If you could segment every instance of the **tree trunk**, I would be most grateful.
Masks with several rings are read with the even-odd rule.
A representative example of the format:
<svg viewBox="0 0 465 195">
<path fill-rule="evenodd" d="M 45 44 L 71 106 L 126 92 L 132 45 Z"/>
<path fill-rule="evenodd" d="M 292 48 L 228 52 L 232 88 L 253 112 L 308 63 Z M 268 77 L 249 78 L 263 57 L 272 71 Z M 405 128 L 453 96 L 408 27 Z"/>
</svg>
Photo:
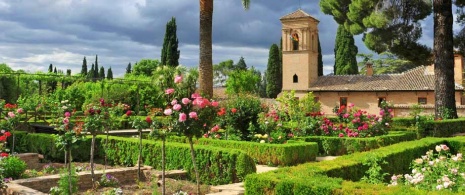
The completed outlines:
<svg viewBox="0 0 465 195">
<path fill-rule="evenodd" d="M 95 141 L 96 135 L 94 134 L 92 134 L 91 148 L 90 161 L 91 174 L 92 180 L 92 185 L 95 189 L 95 181 L 96 183 L 94 172 L 94 155 Z"/>
<path fill-rule="evenodd" d="M 190 147 L 191 152 L 191 156 L 194 169 L 196 178 L 197 190 L 197 194 L 200 195 L 200 179 L 198 169 L 196 164 L 195 155 L 195 150 L 194 152 L 192 137 L 189 137 L 188 139 Z"/>
<path fill-rule="evenodd" d="M 139 148 L 138 165 L 138 170 L 137 174 L 138 178 L 138 181 L 141 181 L 141 172 L 142 156 L 142 129 L 138 129 L 139 133 Z"/>
<path fill-rule="evenodd" d="M 208 98 L 213 97 L 213 76 L 212 53 L 212 31 L 213 9 L 213 0 L 199 0 L 200 6 L 200 26 L 199 55 L 199 80 L 200 90 L 201 94 Z"/>
<path fill-rule="evenodd" d="M 11 154 L 15 154 L 15 134 L 13 128 L 12 131 L 12 135 L 13 133 L 12 138 L 12 149 Z"/>
<path fill-rule="evenodd" d="M 164 136 L 162 139 L 162 195 L 165 195 L 166 191 L 164 190 L 166 189 L 165 184 L 165 162 L 166 164 L 165 159 L 166 161 L 165 156 L 165 143 L 166 139 Z"/>
<path fill-rule="evenodd" d="M 434 56 L 435 91 L 435 118 L 457 118 L 457 113 L 455 101 L 454 63 L 453 44 L 453 28 L 452 4 L 451 0 L 433 0 L 434 22 L 434 46 L 433 50 Z"/>
</svg>

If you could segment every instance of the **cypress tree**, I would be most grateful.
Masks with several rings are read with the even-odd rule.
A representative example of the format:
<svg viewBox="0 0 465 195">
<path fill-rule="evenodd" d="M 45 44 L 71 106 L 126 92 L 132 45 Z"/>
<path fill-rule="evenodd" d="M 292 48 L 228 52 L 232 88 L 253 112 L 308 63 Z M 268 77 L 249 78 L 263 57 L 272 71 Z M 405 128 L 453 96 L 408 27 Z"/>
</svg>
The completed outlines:
<svg viewBox="0 0 465 195">
<path fill-rule="evenodd" d="M 99 72 L 98 61 L 98 57 L 96 54 L 95 61 L 94 71 L 93 78 L 96 80 L 100 79 L 99 78 Z"/>
<path fill-rule="evenodd" d="M 354 74 L 358 74 L 358 68 L 356 58 L 358 51 L 357 45 L 356 47 L 354 43 L 353 35 L 345 29 L 343 25 L 339 25 L 337 32 L 336 38 L 335 49 L 334 48 L 335 53 L 335 57 L 334 74 L 337 75 Z"/>
<path fill-rule="evenodd" d="M 87 70 L 88 72 L 87 68 L 87 64 L 86 57 L 84 57 L 81 71 L 81 76 L 86 76 L 87 74 Z"/>
<path fill-rule="evenodd" d="M 46 89 L 48 93 L 52 93 L 53 91 L 53 83 L 54 83 L 52 79 L 50 78 L 51 76 L 49 76 L 50 80 L 49 78 L 48 81 L 46 83 Z M 50 64 L 48 70 L 48 74 L 51 75 L 53 72 L 53 66 L 54 65 Z"/>
<path fill-rule="evenodd" d="M 320 42 L 319 37 L 318 38 L 318 76 L 322 76 L 323 74 L 323 67 L 322 54 Z"/>
<path fill-rule="evenodd" d="M 104 79 L 105 77 L 105 71 L 103 66 L 101 66 L 99 72 L 99 79 Z"/>
<path fill-rule="evenodd" d="M 238 62 L 235 66 L 235 69 L 238 70 L 247 70 L 247 66 L 243 57 L 241 56 L 240 60 Z"/>
<path fill-rule="evenodd" d="M 164 65 L 168 65 L 173 66 L 175 67 L 179 65 L 179 60 L 180 52 L 178 49 L 178 39 L 176 33 L 177 29 L 176 20 L 173 16 L 172 18 L 166 25 L 166 29 L 163 46 L 161 54 L 161 64 Z"/>
<path fill-rule="evenodd" d="M 130 74 L 132 71 L 131 63 L 129 63 L 126 69 L 126 74 Z"/>
<path fill-rule="evenodd" d="M 94 67 L 96 65 L 92 64 L 91 69 L 89 70 L 87 75 L 88 79 L 94 80 L 94 76 L 95 72 Z"/>
<path fill-rule="evenodd" d="M 111 67 L 107 70 L 107 79 L 112 80 L 113 79 L 113 75 Z"/>
<path fill-rule="evenodd" d="M 266 80 L 266 93 L 269 98 L 276 98 L 279 93 L 281 92 L 282 86 L 282 66 L 280 62 L 280 58 L 279 56 L 280 54 L 278 46 L 274 43 L 270 48 L 268 61 L 266 73 L 265 72 Z"/>
</svg>

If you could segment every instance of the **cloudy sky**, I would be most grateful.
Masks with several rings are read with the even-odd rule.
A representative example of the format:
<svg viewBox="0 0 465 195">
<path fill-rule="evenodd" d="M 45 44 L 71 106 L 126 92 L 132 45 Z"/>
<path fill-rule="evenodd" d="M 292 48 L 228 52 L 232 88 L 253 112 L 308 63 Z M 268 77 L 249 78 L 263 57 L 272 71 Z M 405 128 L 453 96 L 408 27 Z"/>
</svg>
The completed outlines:
<svg viewBox="0 0 465 195">
<path fill-rule="evenodd" d="M 94 60 L 97 53 L 100 66 L 111 67 L 115 75 L 122 75 L 128 63 L 134 63 L 144 58 L 159 59 L 165 31 L 166 24 L 172 17 L 176 17 L 180 53 L 180 64 L 190 67 L 198 66 L 199 18 L 199 0 L 35 0 L 0 0 L 0 63 L 5 63 L 14 69 L 23 69 L 31 72 L 46 71 L 50 63 L 62 70 L 71 69 L 73 74 L 80 72 L 83 58 L 85 55 L 90 66 Z M 279 18 L 299 8 L 299 0 L 252 0 L 250 10 L 244 12 L 240 0 L 215 0 L 213 19 L 213 60 L 215 64 L 228 59 L 236 61 L 243 55 L 248 66 L 253 66 L 262 71 L 266 69 L 269 47 L 274 43 L 279 43 L 281 32 L 281 26 Z M 337 25 L 331 17 L 322 13 L 319 8 L 318 1 L 302 0 L 300 7 L 305 11 L 320 20 L 319 31 L 322 48 L 325 74 L 331 73 L 334 60 L 333 48 Z M 424 23 L 422 43 L 432 46 L 432 21 L 430 16 Z M 361 41 L 361 36 L 356 36 L 356 42 L 360 53 L 370 53 Z"/>
</svg>

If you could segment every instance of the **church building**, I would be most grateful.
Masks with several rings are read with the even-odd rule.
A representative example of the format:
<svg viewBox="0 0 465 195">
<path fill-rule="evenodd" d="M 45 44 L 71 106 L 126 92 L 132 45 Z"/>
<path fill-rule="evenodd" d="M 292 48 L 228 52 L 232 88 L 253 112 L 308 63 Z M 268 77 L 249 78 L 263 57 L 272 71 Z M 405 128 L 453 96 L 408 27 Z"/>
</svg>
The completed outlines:
<svg viewBox="0 0 465 195">
<path fill-rule="evenodd" d="M 309 92 L 313 92 L 315 99 L 321 103 L 321 111 L 327 114 L 331 115 L 334 107 L 353 103 L 355 106 L 372 114 L 377 114 L 379 111 L 379 106 L 381 101 L 385 100 L 392 104 L 395 116 L 408 116 L 413 105 L 420 104 L 423 110 L 423 114 L 434 114 L 434 105 L 435 101 L 434 88 L 434 65 L 422 66 L 397 74 L 383 74 L 377 75 L 373 74 L 373 68 L 371 64 L 367 64 L 366 70 L 366 74 L 352 75 L 334 75 L 318 76 L 318 20 L 299 8 L 298 10 L 281 18 L 282 28 L 283 91 L 289 91 L 294 90 L 297 97 L 302 97 Z M 455 65 L 454 70 L 455 90 L 455 94 L 458 116 L 465 116 L 465 108 L 463 98 L 464 87 L 463 86 L 463 56 L 459 55 L 454 55 L 454 61 Z"/>
</svg>

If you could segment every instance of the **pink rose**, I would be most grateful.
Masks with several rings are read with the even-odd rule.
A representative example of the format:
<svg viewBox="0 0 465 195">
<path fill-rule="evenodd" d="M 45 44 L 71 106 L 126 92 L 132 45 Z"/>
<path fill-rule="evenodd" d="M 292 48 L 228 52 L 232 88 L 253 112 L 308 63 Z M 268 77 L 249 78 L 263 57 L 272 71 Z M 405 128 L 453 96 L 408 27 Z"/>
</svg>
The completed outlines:
<svg viewBox="0 0 465 195">
<path fill-rule="evenodd" d="M 186 105 L 190 103 L 190 99 L 186 98 L 182 98 L 182 102 L 185 106 Z"/>
<path fill-rule="evenodd" d="M 211 130 L 211 132 L 216 132 L 221 128 L 217 125 L 215 125 Z"/>
<path fill-rule="evenodd" d="M 344 137 L 344 134 L 343 133 L 339 133 L 339 137 Z"/>
<path fill-rule="evenodd" d="M 173 105 L 177 104 L 177 100 L 175 99 L 174 98 L 171 102 L 171 105 Z"/>
<path fill-rule="evenodd" d="M 67 117 L 63 119 L 63 123 L 66 124 L 70 123 L 69 122 L 69 117 L 68 119 Z"/>
<path fill-rule="evenodd" d="M 179 76 L 175 76 L 174 82 L 177 83 L 181 83 L 183 78 L 182 79 L 182 75 L 177 75 Z"/>
<path fill-rule="evenodd" d="M 198 118 L 198 116 L 196 112 L 190 112 L 189 114 L 189 118 L 196 119 Z"/>
<path fill-rule="evenodd" d="M 204 138 L 208 138 L 209 137 L 207 133 L 206 132 L 203 136 Z"/>
<path fill-rule="evenodd" d="M 201 98 L 201 96 L 197 93 L 193 93 L 191 96 L 191 98 L 196 99 L 197 98 Z"/>
<path fill-rule="evenodd" d="M 211 105 L 214 107 L 218 107 L 219 103 L 215 101 L 214 101 L 210 103 L 212 104 Z"/>
<path fill-rule="evenodd" d="M 164 112 L 164 114 L 168 116 L 172 114 L 173 110 L 172 112 L 172 109 L 165 109 Z"/>
<path fill-rule="evenodd" d="M 14 118 L 15 116 L 16 115 L 12 112 L 8 112 L 8 116 L 11 118 Z"/>
<path fill-rule="evenodd" d="M 165 90 L 165 94 L 169 95 L 170 94 L 174 93 L 175 90 L 172 88 L 167 89 Z"/>
<path fill-rule="evenodd" d="M 66 117 L 70 117 L 71 116 L 70 112 L 65 112 L 64 116 Z"/>
<path fill-rule="evenodd" d="M 19 108 L 18 110 L 17 108 L 17 113 L 20 114 L 21 114 L 25 111 L 21 108 Z"/>
<path fill-rule="evenodd" d="M 181 109 L 181 105 L 180 104 L 176 104 L 173 106 L 173 110 L 178 111 Z"/>
<path fill-rule="evenodd" d="M 179 116 L 179 122 L 183 122 L 187 120 L 187 115 L 184 113 L 180 113 Z"/>
</svg>

